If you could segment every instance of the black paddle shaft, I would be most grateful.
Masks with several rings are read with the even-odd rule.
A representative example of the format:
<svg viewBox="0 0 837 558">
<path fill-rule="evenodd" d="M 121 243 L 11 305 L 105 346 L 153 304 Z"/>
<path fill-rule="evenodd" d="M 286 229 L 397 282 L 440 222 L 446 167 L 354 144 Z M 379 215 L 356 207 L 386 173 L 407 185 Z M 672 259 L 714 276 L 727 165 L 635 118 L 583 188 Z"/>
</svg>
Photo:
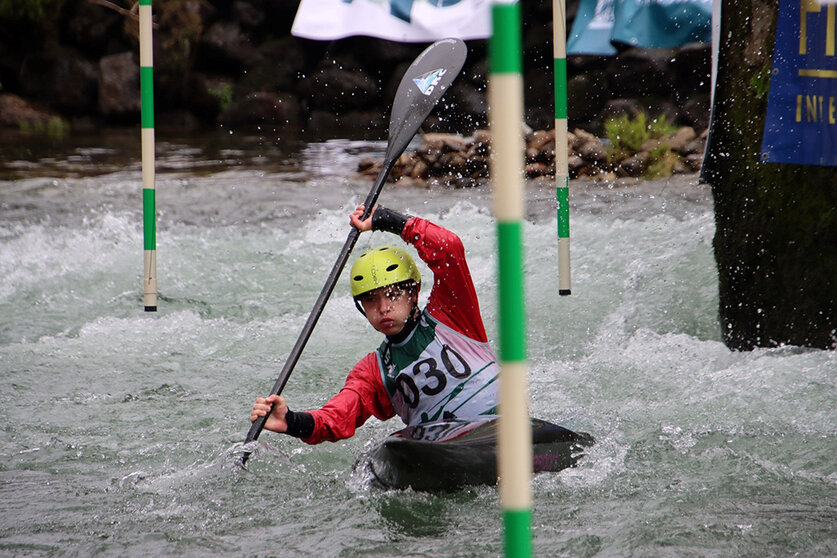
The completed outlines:
<svg viewBox="0 0 837 558">
<path fill-rule="evenodd" d="M 405 73 L 396 92 L 391 113 L 387 148 L 381 170 L 364 203 L 365 209 L 361 220 L 368 218 L 372 211 L 389 173 L 426 118 L 459 73 L 465 61 L 467 49 L 460 39 L 444 39 L 431 45 L 420 54 Z M 359 237 L 360 231 L 353 226 L 319 296 L 270 393 L 281 394 L 320 316 Z M 270 413 L 252 422 L 245 443 L 250 442 L 257 439 Z M 250 454 L 244 452 L 240 464 L 245 464 Z"/>
</svg>

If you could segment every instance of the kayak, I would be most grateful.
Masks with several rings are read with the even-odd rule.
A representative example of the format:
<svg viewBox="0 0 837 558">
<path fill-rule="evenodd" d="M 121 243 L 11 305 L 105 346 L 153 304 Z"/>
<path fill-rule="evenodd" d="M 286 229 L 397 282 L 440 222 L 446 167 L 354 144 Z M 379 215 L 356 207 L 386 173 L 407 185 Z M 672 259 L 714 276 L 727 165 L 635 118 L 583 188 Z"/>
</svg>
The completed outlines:
<svg viewBox="0 0 837 558">
<path fill-rule="evenodd" d="M 447 491 L 473 485 L 494 485 L 497 481 L 496 447 L 497 437 L 497 418 L 476 421 L 441 421 L 405 428 L 391 434 L 357 461 L 355 469 L 370 472 L 373 485 L 386 489 L 412 489 L 422 491 Z M 531 419 L 533 444 L 533 472 L 558 471 L 574 466 L 583 455 L 583 449 L 595 443 L 593 437 L 586 433 L 578 433 L 540 419 Z"/>
</svg>

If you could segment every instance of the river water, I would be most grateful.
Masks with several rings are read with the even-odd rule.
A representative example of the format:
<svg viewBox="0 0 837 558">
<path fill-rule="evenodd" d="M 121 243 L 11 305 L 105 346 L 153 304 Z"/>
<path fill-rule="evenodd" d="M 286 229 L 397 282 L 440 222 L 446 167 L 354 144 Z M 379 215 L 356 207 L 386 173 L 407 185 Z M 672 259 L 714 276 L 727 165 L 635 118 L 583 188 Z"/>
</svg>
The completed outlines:
<svg viewBox="0 0 837 558">
<path fill-rule="evenodd" d="M 365 197 L 371 185 L 353 173 L 361 156 L 382 156 L 384 144 L 369 141 L 279 142 L 252 135 L 183 140 L 159 138 L 157 179 L 159 312 L 146 314 L 142 307 L 142 228 L 138 133 L 86 137 L 59 144 L 32 140 L 4 141 L 0 161 L 0 492 L 0 556 L 280 555 L 289 556 L 501 556 L 501 512 L 495 487 L 480 487 L 447 494 L 376 490 L 352 466 L 358 455 L 401 424 L 371 420 L 350 440 L 313 446 L 265 431 L 245 472 L 235 465 L 235 451 L 248 430 L 251 401 L 271 388 L 345 239 L 348 212 Z M 714 230 L 711 194 L 691 176 L 634 184 L 571 183 L 573 295 L 558 297 L 553 184 L 529 183 L 525 237 L 531 410 L 535 416 L 593 434 L 599 442 L 576 468 L 534 478 L 533 543 L 536 556 L 837 556 L 836 352 L 789 347 L 731 353 L 719 340 L 717 279 L 711 245 Z M 465 243 L 490 337 L 496 333 L 496 252 L 490 190 L 386 187 L 380 203 L 433 220 L 459 234 Z M 293 409 L 317 407 L 338 390 L 349 368 L 380 340 L 352 306 L 345 272 L 284 392 Z M 394 240 L 390 235 L 364 233 L 356 249 Z"/>
</svg>

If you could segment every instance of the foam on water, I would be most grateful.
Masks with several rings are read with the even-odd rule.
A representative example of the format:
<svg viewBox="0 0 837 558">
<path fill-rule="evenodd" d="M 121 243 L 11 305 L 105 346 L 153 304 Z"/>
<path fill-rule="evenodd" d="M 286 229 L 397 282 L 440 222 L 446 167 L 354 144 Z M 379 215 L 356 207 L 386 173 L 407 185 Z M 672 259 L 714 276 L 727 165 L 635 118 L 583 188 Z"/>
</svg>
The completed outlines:
<svg viewBox="0 0 837 558">
<path fill-rule="evenodd" d="M 353 161 L 364 147 L 337 142 L 310 148 L 311 162 L 282 172 L 245 168 L 214 174 L 192 173 L 182 150 L 158 183 L 161 218 L 158 233 L 159 312 L 141 311 L 142 237 L 135 170 L 73 179 L 23 179 L 0 184 L 0 343 L 0 452 L 0 550 L 31 555 L 255 555 L 283 552 L 298 556 L 499 555 L 503 547 L 497 490 L 486 486 L 446 495 L 375 491 L 352 468 L 355 458 L 398 425 L 371 419 L 351 440 L 314 447 L 265 432 L 245 472 L 235 465 L 235 449 L 247 433 L 251 401 L 271 388 L 347 235 L 347 216 L 371 185 L 328 172 L 329 151 Z M 716 273 L 712 253 L 713 218 L 707 189 L 685 182 L 655 183 L 622 189 L 583 183 L 574 185 L 572 225 L 573 295 L 557 297 L 556 226 L 548 190 L 530 184 L 530 216 L 525 225 L 526 294 L 532 415 L 593 434 L 598 441 L 578 467 L 534 479 L 534 540 L 537 555 L 834 555 L 837 500 L 834 352 L 785 347 L 734 354 L 720 342 Z M 284 393 L 295 410 L 318 406 L 339 389 L 350 367 L 380 340 L 353 307 L 344 272 Z M 488 190 L 421 190 L 387 187 L 380 203 L 430 218 L 463 237 L 490 338 L 496 335 L 496 246 Z M 355 251 L 397 239 L 384 233 L 363 234 Z"/>
</svg>

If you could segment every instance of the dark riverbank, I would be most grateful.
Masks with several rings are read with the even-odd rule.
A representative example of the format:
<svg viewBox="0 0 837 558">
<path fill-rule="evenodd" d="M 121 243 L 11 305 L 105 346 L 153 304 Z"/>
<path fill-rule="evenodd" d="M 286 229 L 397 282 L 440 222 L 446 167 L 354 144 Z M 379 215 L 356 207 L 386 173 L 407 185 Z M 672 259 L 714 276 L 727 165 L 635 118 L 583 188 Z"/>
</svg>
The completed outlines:
<svg viewBox="0 0 837 558">
<path fill-rule="evenodd" d="M 172 0 L 155 2 L 154 56 L 156 128 L 197 132 L 212 128 L 261 130 L 274 135 L 289 133 L 327 137 L 383 136 L 390 101 L 404 68 L 426 46 L 359 37 L 327 42 L 299 39 L 289 34 L 298 3 L 275 0 L 227 1 Z M 0 26 L 0 127 L 58 134 L 94 131 L 105 126 L 139 126 L 138 25 L 129 2 L 42 0 L 43 13 L 4 14 Z M 646 113 L 650 116 L 664 114 L 670 122 L 703 131 L 708 126 L 710 54 L 709 45 L 688 45 L 682 48 L 655 50 L 627 49 L 615 57 L 570 57 L 568 61 L 569 126 L 601 135 L 602 123 L 612 115 Z M 533 129 L 550 129 L 553 120 L 552 23 L 550 3 L 522 4 L 526 122 Z M 444 102 L 427 121 L 426 130 L 469 135 L 486 125 L 486 41 L 470 41 L 467 66 Z M 572 24 L 578 3 L 568 3 L 568 30 Z"/>
</svg>

